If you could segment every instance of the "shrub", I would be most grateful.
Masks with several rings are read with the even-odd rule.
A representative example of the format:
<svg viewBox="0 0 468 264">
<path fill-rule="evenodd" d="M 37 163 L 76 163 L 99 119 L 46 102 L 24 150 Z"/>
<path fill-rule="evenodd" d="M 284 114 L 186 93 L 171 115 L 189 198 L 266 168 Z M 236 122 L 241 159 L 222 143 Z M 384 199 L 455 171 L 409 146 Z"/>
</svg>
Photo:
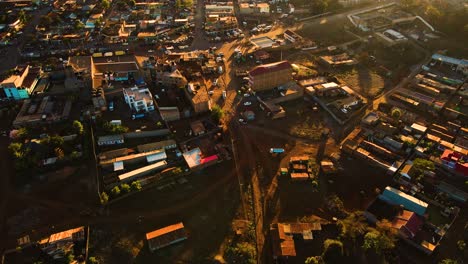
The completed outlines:
<svg viewBox="0 0 468 264">
<path fill-rule="evenodd" d="M 121 191 L 119 187 L 117 186 L 115 186 L 115 187 L 111 189 L 111 193 L 113 197 L 116 197 L 120 195 Z"/>
<path fill-rule="evenodd" d="M 74 132 L 78 134 L 78 135 L 82 135 L 84 131 L 84 130 L 83 126 L 81 122 L 77 120 L 75 120 L 72 125 L 73 127 Z"/>
<path fill-rule="evenodd" d="M 101 204 L 104 205 L 108 203 L 109 199 L 109 197 L 107 193 L 106 192 L 102 192 L 100 198 Z"/>
<path fill-rule="evenodd" d="M 130 191 L 130 187 L 129 185 L 124 183 L 125 184 L 121 184 L 120 187 L 120 189 L 123 194 L 129 193 Z"/>
<path fill-rule="evenodd" d="M 142 189 L 140 181 L 136 180 L 138 181 L 135 181 L 131 183 L 131 187 L 132 191 L 140 191 Z"/>
</svg>

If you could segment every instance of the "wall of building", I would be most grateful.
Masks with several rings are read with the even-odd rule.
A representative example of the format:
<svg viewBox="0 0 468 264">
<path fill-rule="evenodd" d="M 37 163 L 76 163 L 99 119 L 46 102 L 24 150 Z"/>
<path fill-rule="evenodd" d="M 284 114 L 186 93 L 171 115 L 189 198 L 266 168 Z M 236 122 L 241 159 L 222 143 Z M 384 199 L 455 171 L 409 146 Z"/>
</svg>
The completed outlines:
<svg viewBox="0 0 468 264">
<path fill-rule="evenodd" d="M 250 82 L 252 90 L 256 91 L 260 91 L 269 90 L 286 83 L 292 79 L 292 69 L 286 69 L 282 70 L 273 72 L 269 72 L 259 75 L 254 76 L 250 76 Z"/>
</svg>

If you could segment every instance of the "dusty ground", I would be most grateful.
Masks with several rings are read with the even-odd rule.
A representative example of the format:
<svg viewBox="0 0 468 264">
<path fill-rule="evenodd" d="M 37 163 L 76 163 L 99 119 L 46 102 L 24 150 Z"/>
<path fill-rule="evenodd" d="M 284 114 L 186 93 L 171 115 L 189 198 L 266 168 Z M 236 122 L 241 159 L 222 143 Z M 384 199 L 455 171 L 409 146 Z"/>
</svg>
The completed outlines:
<svg viewBox="0 0 468 264">
<path fill-rule="evenodd" d="M 189 263 L 193 261 L 197 263 L 212 263 L 213 259 L 218 255 L 224 238 L 229 234 L 231 222 L 234 218 L 238 208 L 238 188 L 235 177 L 228 175 L 228 181 L 219 188 L 214 189 L 210 194 L 192 206 L 186 208 L 159 218 L 152 218 L 149 212 L 185 203 L 201 190 L 211 181 L 215 181 L 222 176 L 222 171 L 234 171 L 227 164 L 206 169 L 201 175 L 190 175 L 195 178 L 186 185 L 160 191 L 155 188 L 126 199 L 110 208 L 111 214 L 124 214 L 128 208 L 132 208 L 132 212 L 126 212 L 135 216 L 133 221 L 127 221 L 123 227 L 121 223 L 112 225 L 97 225 L 92 228 L 99 230 L 97 239 L 93 243 L 93 248 L 90 254 L 108 262 L 112 260 L 116 261 L 112 252 L 119 240 L 124 240 L 128 238 L 130 246 L 135 249 L 135 263 Z M 188 240 L 155 253 L 150 253 L 144 240 L 145 233 L 179 221 L 183 222 L 189 234 Z M 175 191 L 182 193 L 176 200 L 172 199 Z M 108 243 L 108 238 L 112 241 L 109 247 L 102 246 Z M 137 220 L 140 214 L 142 221 Z"/>
<path fill-rule="evenodd" d="M 319 19 L 319 23 L 305 23 L 298 29 L 298 33 L 324 46 L 335 45 L 335 44 L 347 42 L 356 38 L 354 36 L 346 32 L 346 27 L 350 27 L 352 25 L 347 18 L 344 16 L 333 20 L 326 18 Z"/>
<path fill-rule="evenodd" d="M 382 93 L 385 87 L 385 79 L 380 75 L 374 71 L 364 66 L 358 66 L 350 70 L 341 72 L 337 74 L 337 78 L 344 81 L 347 85 L 358 93 L 368 98 L 374 98 L 378 95 Z"/>
</svg>

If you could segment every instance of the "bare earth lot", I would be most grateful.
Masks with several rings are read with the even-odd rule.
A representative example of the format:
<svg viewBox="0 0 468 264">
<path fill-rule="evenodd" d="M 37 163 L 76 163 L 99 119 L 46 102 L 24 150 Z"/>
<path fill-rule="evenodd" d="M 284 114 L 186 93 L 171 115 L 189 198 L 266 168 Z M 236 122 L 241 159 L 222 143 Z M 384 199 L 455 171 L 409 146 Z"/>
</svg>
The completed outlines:
<svg viewBox="0 0 468 264">
<path fill-rule="evenodd" d="M 374 71 L 364 66 L 358 66 L 350 70 L 341 72 L 337 74 L 337 78 L 344 81 L 347 85 L 358 93 L 368 98 L 374 98 L 380 94 L 385 88 L 385 79 L 380 75 Z"/>
</svg>

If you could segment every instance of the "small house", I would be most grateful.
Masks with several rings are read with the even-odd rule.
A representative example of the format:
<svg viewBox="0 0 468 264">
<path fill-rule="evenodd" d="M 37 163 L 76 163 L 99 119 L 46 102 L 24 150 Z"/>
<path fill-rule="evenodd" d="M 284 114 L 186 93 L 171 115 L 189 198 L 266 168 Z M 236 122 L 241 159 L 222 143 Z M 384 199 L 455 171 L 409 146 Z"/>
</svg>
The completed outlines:
<svg viewBox="0 0 468 264">
<path fill-rule="evenodd" d="M 187 233 L 182 222 L 168 226 L 151 232 L 146 234 L 146 238 L 148 242 L 149 251 L 153 252 L 157 250 L 168 246 L 182 241 L 188 239 Z"/>
</svg>

